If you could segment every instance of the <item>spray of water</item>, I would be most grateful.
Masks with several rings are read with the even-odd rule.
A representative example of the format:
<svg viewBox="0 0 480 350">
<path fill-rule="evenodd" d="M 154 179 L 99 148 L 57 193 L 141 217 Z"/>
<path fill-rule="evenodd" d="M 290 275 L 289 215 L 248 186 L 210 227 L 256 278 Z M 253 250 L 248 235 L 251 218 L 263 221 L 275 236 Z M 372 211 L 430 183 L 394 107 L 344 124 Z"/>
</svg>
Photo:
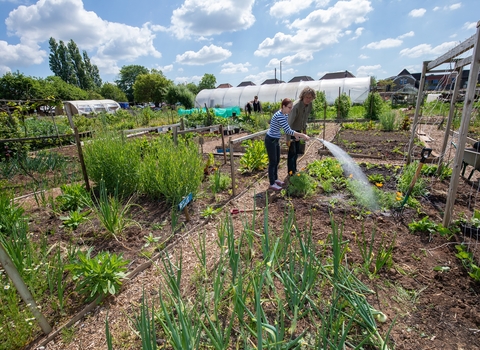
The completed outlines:
<svg viewBox="0 0 480 350">
<path fill-rule="evenodd" d="M 340 163 L 346 175 L 349 178 L 352 192 L 356 198 L 362 205 L 371 210 L 375 210 L 380 209 L 374 194 L 373 187 L 369 182 L 367 178 L 358 165 L 347 153 L 337 146 L 330 142 L 319 138 L 313 138 L 316 140 L 324 144 L 332 154 Z"/>
</svg>

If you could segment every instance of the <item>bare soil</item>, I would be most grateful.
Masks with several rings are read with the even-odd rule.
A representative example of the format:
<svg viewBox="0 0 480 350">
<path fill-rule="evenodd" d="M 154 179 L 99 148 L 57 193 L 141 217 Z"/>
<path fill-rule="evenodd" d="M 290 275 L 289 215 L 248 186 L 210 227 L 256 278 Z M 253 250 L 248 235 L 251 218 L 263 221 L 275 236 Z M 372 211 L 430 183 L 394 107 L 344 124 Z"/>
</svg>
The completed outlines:
<svg viewBox="0 0 480 350">
<path fill-rule="evenodd" d="M 28 200 L 31 230 L 37 238 L 47 233 L 51 243 L 64 244 L 68 242 L 95 246 L 96 250 L 108 250 L 123 254 L 130 262 L 130 272 L 150 260 L 140 253 L 145 242 L 144 236 L 152 234 L 160 239 L 171 258 L 182 252 L 184 288 L 182 292 L 188 295 L 198 262 L 192 247 L 199 234 L 206 234 L 209 266 L 213 266 L 217 258 L 216 229 L 219 222 L 233 209 L 267 208 L 270 227 L 281 227 L 286 208 L 291 204 L 295 209 L 298 227 L 312 227 L 315 241 L 324 241 L 331 232 L 331 213 L 338 222 L 344 222 L 343 239 L 350 241 L 349 265 L 361 264 L 362 259 L 356 244 L 359 232 L 370 234 L 375 228 L 378 237 L 384 236 L 387 241 L 395 239 L 392 268 L 380 272 L 379 276 L 372 279 L 360 274 L 361 279 L 377 293 L 368 300 L 372 305 L 386 313 L 390 320 L 396 320 L 390 335 L 394 349 L 480 349 L 480 285 L 471 279 L 459 259 L 455 257 L 455 244 L 466 241 L 476 253 L 478 240 L 458 234 L 449 240 L 437 234 L 412 234 L 407 227 L 409 223 L 425 216 L 438 223 L 442 221 L 449 185 L 448 180 L 432 179 L 429 183 L 429 195 L 420 199 L 423 208 L 418 212 L 407 208 L 401 212 L 377 212 L 359 216 L 358 208 L 351 207 L 347 197 L 333 205 L 329 196 L 319 194 L 309 199 L 289 198 L 267 191 L 268 180 L 265 172 L 243 175 L 237 173 L 235 198 L 225 191 L 214 198 L 206 196 L 198 198 L 188 206 L 190 222 L 182 215 L 183 228 L 173 236 L 170 225 L 170 209 L 161 202 L 152 202 L 145 198 L 138 198 L 134 201 L 141 206 L 134 210 L 133 217 L 141 226 L 131 226 L 119 240 L 99 238 L 100 223 L 93 221 L 71 233 L 59 227 L 62 221 L 48 209 L 38 207 Z M 155 259 L 151 265 L 125 282 L 120 293 L 107 299 L 74 324 L 74 336 L 68 343 L 60 333 L 45 345 L 41 336 L 28 348 L 45 349 L 106 349 L 104 324 L 107 313 L 117 348 L 140 348 L 139 339 L 132 330 L 129 319 L 138 308 L 143 291 L 152 296 L 159 292 L 161 264 Z M 366 173 L 371 172 L 392 176 L 392 181 L 385 184 L 385 190 L 395 190 L 394 170 L 390 167 L 380 167 L 368 170 L 365 163 L 404 165 L 410 133 L 341 130 L 339 125 L 328 123 L 325 139 L 333 142 L 352 155 Z M 476 174 L 471 182 L 461 178 L 454 210 L 455 218 L 464 213 L 470 215 L 474 208 L 479 209 Z M 298 160 L 300 169 L 313 160 L 326 156 L 324 148 L 319 142 L 308 142 L 306 154 Z M 73 294 L 69 299 L 68 316 L 51 315 L 57 329 L 83 308 L 83 304 Z M 428 145 L 439 154 L 444 131 L 426 127 L 422 130 L 429 136 Z M 221 142 L 221 138 L 205 138 L 203 153 L 214 153 L 217 162 L 223 163 L 223 155 L 214 150 Z M 222 207 L 224 212 L 211 219 L 204 219 L 200 214 L 207 206 Z M 254 214 L 250 212 L 231 215 L 236 228 L 242 227 L 242 220 Z M 279 170 L 280 178 L 288 180 L 284 154 Z M 382 335 L 387 333 L 390 322 L 380 326 Z M 435 266 L 449 267 L 448 272 L 434 271 Z M 228 174 L 231 166 L 228 162 L 220 168 Z M 146 255 L 155 257 L 157 252 L 143 249 Z M 265 211 L 255 212 L 260 223 Z M 235 170 L 240 157 L 235 157 Z M 420 147 L 414 150 L 419 156 Z"/>
</svg>

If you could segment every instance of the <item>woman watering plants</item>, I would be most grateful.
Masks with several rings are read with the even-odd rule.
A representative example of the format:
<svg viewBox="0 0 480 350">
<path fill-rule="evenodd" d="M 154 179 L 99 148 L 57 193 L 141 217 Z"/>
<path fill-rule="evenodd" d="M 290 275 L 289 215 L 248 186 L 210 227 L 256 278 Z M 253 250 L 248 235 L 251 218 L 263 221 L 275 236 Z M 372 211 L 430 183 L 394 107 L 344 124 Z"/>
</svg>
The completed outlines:
<svg viewBox="0 0 480 350">
<path fill-rule="evenodd" d="M 280 148 L 279 141 L 281 136 L 280 132 L 282 128 L 286 135 L 292 136 L 296 140 L 300 139 L 309 140 L 309 135 L 292 130 L 288 124 L 288 115 L 293 106 L 292 100 L 285 98 L 282 102 L 281 109 L 274 114 L 270 122 L 270 126 L 265 137 L 265 145 L 269 161 L 268 172 L 270 185 L 269 189 L 277 191 L 281 190 L 284 182 L 278 179 L 278 167 L 280 160 Z"/>
<path fill-rule="evenodd" d="M 316 95 L 315 91 L 309 87 L 305 87 L 301 92 L 298 100 L 295 101 L 292 109 L 288 115 L 288 123 L 291 128 L 292 129 L 299 133 L 301 132 L 306 133 L 307 121 L 312 109 L 312 101 L 315 99 Z M 301 146 L 300 141 L 296 138 L 287 136 L 287 145 L 289 146 L 287 162 L 287 166 L 288 174 L 292 175 L 297 172 L 297 162 L 298 154 L 303 154 L 304 150 Z"/>
</svg>

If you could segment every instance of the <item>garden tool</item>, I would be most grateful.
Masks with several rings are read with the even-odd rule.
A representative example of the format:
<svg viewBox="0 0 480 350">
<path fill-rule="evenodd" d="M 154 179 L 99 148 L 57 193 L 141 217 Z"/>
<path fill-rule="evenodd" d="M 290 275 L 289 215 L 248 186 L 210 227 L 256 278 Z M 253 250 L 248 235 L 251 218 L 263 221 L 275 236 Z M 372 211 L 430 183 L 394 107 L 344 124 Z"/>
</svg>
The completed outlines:
<svg viewBox="0 0 480 350">
<path fill-rule="evenodd" d="M 251 209 L 244 209 L 244 210 L 236 208 L 232 208 L 230 212 L 232 215 L 237 214 L 243 212 L 250 212 L 254 211 L 261 210 L 261 208 Z"/>
<path fill-rule="evenodd" d="M 400 209 L 403 209 L 403 207 L 407 201 L 420 174 L 422 168 L 425 163 L 427 157 L 428 158 L 433 150 L 430 148 L 423 148 L 421 152 L 421 158 L 418 165 L 417 169 L 411 182 L 404 199 L 402 203 L 401 204 Z"/>
</svg>

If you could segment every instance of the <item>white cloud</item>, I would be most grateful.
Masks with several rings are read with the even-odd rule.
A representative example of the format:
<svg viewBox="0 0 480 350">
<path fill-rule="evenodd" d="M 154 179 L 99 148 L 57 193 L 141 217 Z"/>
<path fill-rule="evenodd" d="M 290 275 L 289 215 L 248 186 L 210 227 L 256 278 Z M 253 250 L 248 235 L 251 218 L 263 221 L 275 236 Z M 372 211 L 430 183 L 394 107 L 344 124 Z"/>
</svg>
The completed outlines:
<svg viewBox="0 0 480 350">
<path fill-rule="evenodd" d="M 400 46 L 403 42 L 403 41 L 399 39 L 389 38 L 387 39 L 381 40 L 377 42 L 373 42 L 366 45 L 365 48 L 374 49 L 382 49 L 396 47 Z"/>
<path fill-rule="evenodd" d="M 311 12 L 304 18 L 294 20 L 288 27 L 294 34 L 288 34 L 281 32 L 276 33 L 273 38 L 267 38 L 260 43 L 257 49 L 254 53 L 256 56 L 267 57 L 270 55 L 283 54 L 289 52 L 300 52 L 307 47 L 312 51 L 317 51 L 327 46 L 338 42 L 338 40 L 350 26 L 365 22 L 367 14 L 372 11 L 371 1 L 367 0 L 352 0 L 348 1 L 339 1 L 327 9 L 318 9 Z"/>
<path fill-rule="evenodd" d="M 302 11 L 310 7 L 314 2 L 317 8 L 322 7 L 328 5 L 329 0 L 282 0 L 280 1 L 276 1 L 272 6 L 269 11 L 270 15 L 277 18 L 287 17 L 293 15 Z"/>
<path fill-rule="evenodd" d="M 154 48 L 153 43 L 155 36 L 149 27 L 148 23 L 141 27 L 134 27 L 123 24 L 105 21 L 92 11 L 85 11 L 82 0 L 45 1 L 41 0 L 35 4 L 27 6 L 22 5 L 10 12 L 5 21 L 9 35 L 14 35 L 20 37 L 21 46 L 24 46 L 21 60 L 30 61 L 30 65 L 41 63 L 46 56 L 45 51 L 39 51 L 39 43 L 47 42 L 50 37 L 67 42 L 73 40 L 81 51 L 85 50 L 89 51 L 92 62 L 102 69 L 102 73 L 115 72 L 118 68 L 116 63 L 120 60 L 133 61 L 141 56 L 161 57 L 161 53 Z M 17 51 L 21 49 L 9 47 L 9 51 Z M 30 57 L 34 51 L 38 57 L 34 58 Z"/>
<path fill-rule="evenodd" d="M 409 32 L 402 35 L 398 36 L 398 39 L 403 39 L 407 37 L 412 37 L 416 34 L 412 31 Z"/>
<path fill-rule="evenodd" d="M 230 51 L 212 44 L 209 46 L 203 46 L 200 50 L 196 52 L 192 51 L 187 51 L 180 55 L 176 55 L 176 62 L 180 64 L 193 65 L 202 65 L 211 63 L 220 62 L 226 59 L 232 55 Z"/>
<path fill-rule="evenodd" d="M 185 0 L 181 7 L 174 10 L 171 19 L 171 26 L 168 30 L 178 38 L 188 38 L 192 36 L 206 36 L 217 35 L 226 32 L 232 32 L 246 29 L 252 26 L 255 21 L 255 17 L 252 13 L 252 8 L 254 0 L 237 1 L 233 0 Z"/>
<path fill-rule="evenodd" d="M 460 3 L 456 3 L 454 4 L 453 4 L 449 6 L 448 7 L 449 10 L 454 10 L 458 9 L 463 5 Z"/>
<path fill-rule="evenodd" d="M 243 63 L 235 64 L 231 62 L 230 62 L 222 64 L 222 70 L 221 68 L 220 74 L 230 74 L 241 73 L 245 73 L 249 71 L 248 67 L 252 66 L 248 62 L 244 64 Z"/>
<path fill-rule="evenodd" d="M 361 55 L 360 54 L 358 58 L 363 59 L 368 59 L 369 57 L 369 56 L 362 54 Z"/>
<path fill-rule="evenodd" d="M 358 77 L 367 76 L 372 76 L 381 69 L 381 65 L 379 64 L 375 65 L 367 66 L 361 66 L 357 68 L 356 74 Z"/>
<path fill-rule="evenodd" d="M 420 9 L 414 9 L 409 12 L 409 16 L 414 17 L 421 17 L 426 13 L 426 9 L 422 8 L 418 8 Z"/>
<path fill-rule="evenodd" d="M 280 60 L 282 63 L 282 65 L 286 66 L 290 66 L 299 65 L 310 61 L 313 60 L 313 52 L 304 51 L 290 56 L 286 56 L 281 59 L 279 59 L 275 58 L 270 60 L 266 67 L 272 68 L 279 67 L 280 65 Z"/>
<path fill-rule="evenodd" d="M 362 34 L 364 30 L 364 28 L 362 27 L 360 27 L 355 30 L 355 35 L 349 40 L 354 40 L 360 37 Z"/>
<path fill-rule="evenodd" d="M 0 72 L 6 72 L 11 71 L 9 66 L 13 65 L 26 67 L 34 64 L 38 64 L 42 63 L 47 56 L 47 54 L 44 50 L 40 50 L 39 45 L 33 44 L 25 45 L 21 43 L 16 45 L 10 45 L 5 41 L 0 40 L 0 62 L 3 62 L 0 66 Z"/>
<path fill-rule="evenodd" d="M 477 23 L 478 22 L 467 22 L 463 25 L 463 29 L 469 30 L 474 29 L 476 29 Z"/>
<path fill-rule="evenodd" d="M 446 42 L 434 47 L 429 44 L 421 44 L 414 47 L 401 50 L 400 53 L 401 56 L 405 56 L 411 58 L 417 58 L 423 56 L 438 56 L 446 52 L 454 47 L 459 44 L 456 42 Z"/>
<path fill-rule="evenodd" d="M 158 66 L 155 68 L 162 71 L 162 73 L 165 73 L 173 71 L 173 66 L 174 68 L 173 64 L 169 64 L 171 65 L 161 66 L 156 65 Z"/>
</svg>

